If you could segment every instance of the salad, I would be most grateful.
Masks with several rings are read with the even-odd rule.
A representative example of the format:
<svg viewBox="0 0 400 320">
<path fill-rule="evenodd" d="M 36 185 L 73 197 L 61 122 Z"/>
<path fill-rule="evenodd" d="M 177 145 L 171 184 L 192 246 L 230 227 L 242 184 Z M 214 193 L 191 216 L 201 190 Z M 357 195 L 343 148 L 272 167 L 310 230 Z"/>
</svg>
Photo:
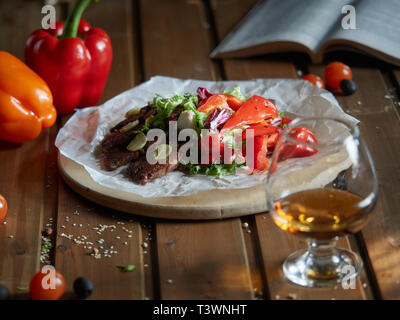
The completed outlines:
<svg viewBox="0 0 400 320">
<path fill-rule="evenodd" d="M 257 95 L 245 97 L 238 86 L 224 93 L 211 93 L 208 89 L 199 87 L 196 94 L 175 95 L 168 98 L 156 94 L 153 100 L 141 108 L 135 108 L 127 112 L 123 120 L 111 128 L 99 145 L 99 164 L 105 170 L 114 170 L 127 164 L 125 173 L 132 181 L 143 185 L 150 181 L 161 177 L 174 170 L 182 170 L 192 175 L 201 174 L 219 177 L 236 173 L 237 167 L 245 167 L 248 174 L 268 170 L 270 163 L 270 158 L 280 136 L 287 125 L 292 121 L 276 108 L 274 101 Z M 302 145 L 288 144 L 283 146 L 279 161 L 290 158 L 310 156 L 318 151 L 314 148 Z M 311 130 L 302 127 L 295 127 L 288 133 L 293 139 L 315 145 L 317 141 Z"/>
</svg>

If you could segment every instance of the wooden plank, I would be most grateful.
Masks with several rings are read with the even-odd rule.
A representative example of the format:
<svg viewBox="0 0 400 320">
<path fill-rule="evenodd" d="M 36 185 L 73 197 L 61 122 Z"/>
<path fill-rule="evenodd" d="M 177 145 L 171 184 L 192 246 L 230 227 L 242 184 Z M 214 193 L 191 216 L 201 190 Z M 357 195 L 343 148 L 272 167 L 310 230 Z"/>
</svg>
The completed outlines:
<svg viewBox="0 0 400 320">
<path fill-rule="evenodd" d="M 215 222 L 196 222 L 174 223 L 161 221 L 156 224 L 157 253 L 160 284 L 160 298 L 165 299 L 244 299 L 253 297 L 248 265 L 240 219 L 235 219 Z M 209 25 L 206 19 L 206 11 L 202 1 L 180 1 L 146 0 L 140 2 L 141 12 L 144 66 L 145 78 L 158 74 L 187 78 L 214 79 L 218 76 L 217 69 L 207 56 L 213 46 L 210 35 Z"/>
<path fill-rule="evenodd" d="M 372 279 L 377 282 L 378 290 L 377 294 L 379 298 L 388 299 L 398 299 L 400 295 L 400 272 L 394 266 L 400 262 L 400 252 L 395 249 L 399 246 L 400 236 L 400 221 L 396 214 L 400 207 L 399 197 L 400 191 L 398 163 L 400 149 L 395 142 L 400 137 L 399 114 L 394 102 L 399 100 L 397 96 L 393 96 L 394 92 L 389 92 L 381 72 L 375 66 L 367 67 L 363 65 L 371 65 L 360 60 L 352 68 L 353 76 L 358 88 L 353 95 L 346 97 L 339 97 L 340 103 L 344 106 L 345 110 L 360 120 L 360 131 L 371 153 L 376 169 L 380 186 L 379 199 L 370 221 L 362 231 L 368 257 L 367 258 L 374 274 Z M 315 67 L 312 71 L 323 73 L 323 67 Z"/>
<path fill-rule="evenodd" d="M 64 276 L 67 280 L 67 293 L 71 293 L 73 280 L 80 276 L 85 276 L 92 280 L 95 290 L 91 299 L 144 299 L 145 295 L 144 274 L 142 242 L 142 230 L 139 222 L 131 221 L 132 217 L 96 205 L 74 193 L 60 180 L 59 184 L 58 199 L 57 239 L 55 257 L 55 266 Z M 110 36 L 113 47 L 113 62 L 110 74 L 101 101 L 104 101 L 135 85 L 135 75 L 133 55 L 133 12 L 131 0 L 117 2 L 104 1 L 91 5 L 85 13 L 83 18 L 93 25 L 103 28 Z M 116 266 L 129 264 L 135 265 L 136 269 L 132 272 L 122 273 Z M 95 246 L 100 251 L 101 259 L 96 259 L 90 254 Z M 107 226 L 103 232 L 92 228 L 103 228 L 100 226 Z M 72 239 L 67 239 L 68 235 L 72 235 Z M 80 240 L 86 243 L 80 244 Z M 108 253 L 112 257 L 107 257 Z"/>
<path fill-rule="evenodd" d="M 263 272 L 263 277 L 266 279 L 269 293 L 264 295 L 273 299 L 289 299 L 293 298 L 300 299 L 358 299 L 367 297 L 359 279 L 357 283 L 357 290 L 344 290 L 338 287 L 334 290 L 328 289 L 313 289 L 303 288 L 289 284 L 282 274 L 281 267 L 282 261 L 294 250 L 305 246 L 305 244 L 299 239 L 283 232 L 276 227 L 269 215 L 256 215 L 254 223 L 256 236 L 252 238 L 254 242 L 259 242 L 252 245 L 254 247 L 259 247 L 263 265 L 261 267 L 254 258 L 250 260 L 251 274 L 256 274 Z M 296 78 L 297 74 L 293 63 L 277 60 L 275 55 L 273 58 L 269 57 L 246 59 L 224 59 L 223 63 L 227 79 L 231 80 L 235 79 L 270 78 Z M 236 0 L 225 0 L 223 1 L 212 1 L 211 5 L 215 19 L 217 34 L 217 38 L 220 40 L 226 35 L 230 28 L 238 22 L 243 14 L 243 10 L 248 7 L 248 2 Z M 349 243 L 345 240 L 341 240 L 340 244 L 345 247 L 349 248 Z M 224 18 L 233 20 L 228 23 Z M 235 18 L 237 22 L 233 22 Z"/>
<path fill-rule="evenodd" d="M 353 96 L 344 98 L 350 112 L 361 121 L 360 126 L 360 131 L 366 142 L 371 153 L 377 172 L 380 188 L 379 200 L 368 225 L 361 231 L 379 289 L 380 296 L 384 299 L 400 299 L 400 271 L 397 266 L 400 262 L 400 221 L 398 214 L 400 207 L 400 172 L 398 162 L 400 155 L 400 148 L 397 142 L 400 138 L 400 121 L 399 114 L 384 83 L 382 75 L 378 69 L 358 67 L 352 67 L 353 77 L 358 87 L 357 91 Z"/>
<path fill-rule="evenodd" d="M 184 1 L 180 0 L 174 1 L 150 1 L 140 1 L 141 12 L 143 48 L 143 65 L 146 79 L 155 75 L 165 75 L 186 78 L 206 79 L 207 80 L 216 78 L 216 70 L 212 62 L 208 57 L 209 53 L 213 46 L 210 34 L 209 25 L 206 19 L 206 14 L 204 6 L 201 0 L 196 0 Z"/>
<path fill-rule="evenodd" d="M 2 263 L 0 265 L 0 283 L 7 286 L 15 297 L 24 296 L 16 287 L 27 286 L 31 278 L 39 269 L 39 261 L 41 242 L 40 232 L 43 219 L 46 198 L 45 177 L 47 156 L 46 152 L 50 130 L 46 130 L 35 140 L 22 144 L 10 144 L 0 141 L 0 193 L 4 195 L 8 201 L 9 209 L 5 224 L 0 224 L 0 254 Z M 25 41 L 31 32 L 40 27 L 41 17 L 41 4 L 37 2 L 15 1 L 0 2 L 0 50 L 5 50 L 23 60 Z"/>
</svg>

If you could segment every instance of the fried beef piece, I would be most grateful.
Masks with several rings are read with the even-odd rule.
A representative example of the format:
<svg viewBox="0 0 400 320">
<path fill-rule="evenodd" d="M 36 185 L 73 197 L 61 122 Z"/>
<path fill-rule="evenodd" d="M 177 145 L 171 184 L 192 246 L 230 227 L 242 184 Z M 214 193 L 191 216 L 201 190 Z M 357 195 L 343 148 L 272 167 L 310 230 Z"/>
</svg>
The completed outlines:
<svg viewBox="0 0 400 320">
<path fill-rule="evenodd" d="M 135 160 L 139 158 L 141 154 L 139 151 L 131 152 L 126 152 L 128 151 L 122 152 L 117 150 L 117 151 L 108 152 L 106 153 L 102 153 L 100 156 L 100 166 L 106 170 L 111 171 L 117 169 L 117 168 L 126 164 L 131 161 Z"/>
<path fill-rule="evenodd" d="M 139 160 L 134 162 L 130 164 L 127 170 L 128 175 L 135 183 L 139 183 L 144 186 L 148 181 L 165 176 L 169 172 L 174 170 L 178 167 L 179 163 L 177 162 L 173 164 L 168 163 L 164 164 L 157 163 L 155 164 L 149 164 L 145 158 L 140 158 Z"/>
<path fill-rule="evenodd" d="M 123 133 L 117 131 L 108 134 L 105 136 L 101 143 L 101 149 L 102 153 L 106 153 L 112 151 L 116 149 L 116 147 L 129 143 L 133 138 L 136 134 L 132 131 L 130 131 Z"/>
<path fill-rule="evenodd" d="M 125 145 L 131 141 L 135 134 L 134 132 L 141 129 L 144 124 L 146 119 L 155 113 L 155 109 L 154 109 L 149 105 L 142 108 L 139 114 L 130 117 L 122 121 L 113 127 L 110 131 L 104 138 L 101 143 L 101 152 L 106 153 L 114 150 L 119 147 L 125 147 Z M 119 130 L 129 123 L 138 119 L 141 123 L 136 126 L 134 131 L 122 132 Z"/>
<path fill-rule="evenodd" d="M 154 110 L 151 106 L 147 106 L 140 109 L 140 113 L 132 116 L 120 122 L 112 128 L 111 129 L 110 131 L 112 132 L 116 132 L 129 123 L 133 121 L 138 120 L 142 122 L 149 117 L 155 113 L 155 108 Z"/>
</svg>

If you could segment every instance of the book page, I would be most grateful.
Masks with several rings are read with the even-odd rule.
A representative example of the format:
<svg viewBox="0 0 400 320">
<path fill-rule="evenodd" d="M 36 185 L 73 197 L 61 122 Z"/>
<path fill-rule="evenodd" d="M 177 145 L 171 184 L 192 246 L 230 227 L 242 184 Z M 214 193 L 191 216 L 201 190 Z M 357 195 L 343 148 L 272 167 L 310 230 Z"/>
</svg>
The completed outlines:
<svg viewBox="0 0 400 320">
<path fill-rule="evenodd" d="M 220 44 L 213 52 L 212 56 L 226 52 L 253 47 L 264 43 L 279 42 L 296 42 L 308 47 L 311 51 L 316 52 L 322 41 L 336 23 L 341 13 L 342 7 L 346 4 L 350 4 L 355 1 L 347 0 L 308 0 L 304 1 L 294 0 L 269 0 L 256 5 L 242 21 Z"/>
<path fill-rule="evenodd" d="M 347 40 L 360 43 L 363 45 L 400 60 L 400 0 L 387 0 L 383 1 L 371 0 L 359 0 L 354 4 L 356 11 L 356 29 L 343 29 L 339 20 L 326 39 L 326 41 L 335 40 L 338 44 L 340 40 Z"/>
</svg>

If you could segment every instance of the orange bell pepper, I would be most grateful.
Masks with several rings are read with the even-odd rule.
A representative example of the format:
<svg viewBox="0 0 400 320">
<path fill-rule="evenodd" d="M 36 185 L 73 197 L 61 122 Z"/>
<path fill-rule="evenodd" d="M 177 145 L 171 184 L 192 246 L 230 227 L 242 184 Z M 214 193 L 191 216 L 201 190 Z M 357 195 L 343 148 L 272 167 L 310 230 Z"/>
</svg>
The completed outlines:
<svg viewBox="0 0 400 320">
<path fill-rule="evenodd" d="M 40 77 L 20 60 L 7 52 L 0 51 L 0 140 L 19 143 L 28 141 L 34 139 L 40 134 L 41 130 L 52 126 L 56 120 L 56 110 L 53 104 L 53 98 L 50 90 L 44 80 Z"/>
</svg>

